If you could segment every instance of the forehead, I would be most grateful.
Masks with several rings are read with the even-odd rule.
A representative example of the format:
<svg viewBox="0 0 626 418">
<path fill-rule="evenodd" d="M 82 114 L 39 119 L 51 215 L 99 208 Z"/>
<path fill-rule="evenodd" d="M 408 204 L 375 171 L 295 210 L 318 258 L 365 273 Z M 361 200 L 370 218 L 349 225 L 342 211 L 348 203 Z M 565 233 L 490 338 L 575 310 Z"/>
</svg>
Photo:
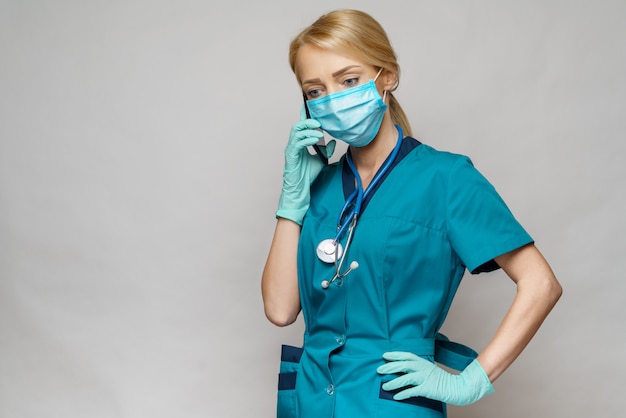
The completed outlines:
<svg viewBox="0 0 626 418">
<path fill-rule="evenodd" d="M 328 77 L 333 73 L 341 69 L 351 65 L 358 65 L 365 66 L 365 63 L 353 57 L 330 50 L 321 48 L 310 44 L 304 44 L 298 51 L 295 62 L 295 70 L 296 76 L 300 82 L 310 79 Z"/>
</svg>

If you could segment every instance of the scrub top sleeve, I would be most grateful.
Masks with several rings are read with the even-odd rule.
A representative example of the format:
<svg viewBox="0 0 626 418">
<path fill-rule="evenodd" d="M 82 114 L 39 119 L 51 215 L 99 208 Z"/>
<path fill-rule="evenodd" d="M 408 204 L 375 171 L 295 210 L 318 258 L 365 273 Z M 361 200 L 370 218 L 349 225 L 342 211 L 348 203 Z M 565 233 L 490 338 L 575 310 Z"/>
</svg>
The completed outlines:
<svg viewBox="0 0 626 418">
<path fill-rule="evenodd" d="M 500 267 L 492 260 L 498 256 L 516 249 L 534 241 L 515 218 L 495 189 L 481 173 L 475 169 L 470 159 L 461 155 L 450 171 L 447 190 L 447 231 L 452 247 L 469 271 L 473 274 L 495 270 Z"/>
</svg>

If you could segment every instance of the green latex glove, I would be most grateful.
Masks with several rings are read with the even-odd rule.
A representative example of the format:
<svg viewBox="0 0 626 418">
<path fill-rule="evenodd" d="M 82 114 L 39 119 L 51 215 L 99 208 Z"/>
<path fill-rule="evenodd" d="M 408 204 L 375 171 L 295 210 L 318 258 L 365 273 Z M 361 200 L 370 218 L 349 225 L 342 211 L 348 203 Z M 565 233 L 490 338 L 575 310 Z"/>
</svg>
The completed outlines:
<svg viewBox="0 0 626 418">
<path fill-rule="evenodd" d="M 399 400 L 420 396 L 458 406 L 467 405 L 475 402 L 484 396 L 495 391 L 486 373 L 476 359 L 459 374 L 453 374 L 446 371 L 435 364 L 412 353 L 404 352 L 386 352 L 382 357 L 390 362 L 377 368 L 379 374 L 406 373 L 396 378 L 383 384 L 382 388 L 389 391 L 406 387 L 407 388 L 394 395 L 394 399 Z"/>
<path fill-rule="evenodd" d="M 303 106 L 300 117 L 301 120 L 293 125 L 285 152 L 285 163 L 283 177 L 283 185 L 276 216 L 289 219 L 301 225 L 310 203 L 310 186 L 325 165 L 317 155 L 311 155 L 306 148 L 315 144 L 323 137 L 323 133 L 318 129 L 321 125 L 315 119 L 307 119 Z M 335 141 L 331 140 L 326 146 L 319 147 L 329 159 L 332 155 L 335 148 Z"/>
</svg>

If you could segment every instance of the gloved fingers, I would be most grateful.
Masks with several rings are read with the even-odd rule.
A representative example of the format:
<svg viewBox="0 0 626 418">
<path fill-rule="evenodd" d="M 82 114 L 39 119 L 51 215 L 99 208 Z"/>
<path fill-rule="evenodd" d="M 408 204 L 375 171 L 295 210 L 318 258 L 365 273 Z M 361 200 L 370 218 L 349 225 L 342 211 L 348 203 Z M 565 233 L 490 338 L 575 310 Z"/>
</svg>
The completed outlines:
<svg viewBox="0 0 626 418">
<path fill-rule="evenodd" d="M 382 374 L 407 373 L 415 372 L 420 369 L 419 364 L 411 361 L 393 361 L 380 366 L 377 369 L 377 373 Z"/>
<path fill-rule="evenodd" d="M 395 378 L 387 382 L 382 385 L 382 389 L 387 391 L 391 391 L 408 386 L 416 386 L 422 384 L 424 381 L 424 376 L 420 373 L 408 373 Z"/>
<path fill-rule="evenodd" d="M 395 351 L 391 352 L 385 352 L 382 357 L 386 360 L 391 361 L 424 361 L 428 362 L 428 361 L 410 352 Z"/>
<path fill-rule="evenodd" d="M 290 138 L 292 142 L 297 142 L 303 139 L 308 138 L 315 138 L 316 142 L 323 137 L 323 133 L 318 129 L 320 126 L 319 122 L 313 119 L 306 119 L 293 124 L 292 130 Z"/>
<path fill-rule="evenodd" d="M 323 133 L 316 129 L 305 129 L 307 130 L 298 131 L 294 132 L 293 138 L 294 138 L 296 142 L 300 142 L 304 140 L 310 140 L 314 141 L 313 144 L 317 143 L 323 137 Z"/>
<path fill-rule="evenodd" d="M 294 149 L 300 150 L 306 147 L 311 146 L 317 144 L 322 136 L 321 132 L 317 131 L 303 131 L 307 133 L 307 134 L 294 138 L 296 142 L 292 145 L 296 148 Z M 321 135 L 316 137 L 315 133 L 319 133 Z"/>
<path fill-rule="evenodd" d="M 334 152 L 336 146 L 336 142 L 335 140 L 331 140 L 324 146 L 320 146 L 320 148 L 323 152 L 327 158 L 331 158 Z"/>
<path fill-rule="evenodd" d="M 308 146 L 311 146 L 317 143 L 323 137 L 323 133 L 318 129 L 320 125 L 318 121 L 311 119 L 305 119 L 295 123 L 292 127 L 291 133 L 289 138 L 289 142 L 284 153 L 292 158 L 297 158 L 301 150 Z"/>
<path fill-rule="evenodd" d="M 298 131 L 294 132 L 290 138 L 290 144 L 286 150 L 288 153 L 290 148 L 298 152 L 307 146 L 311 146 L 319 142 L 319 140 L 323 137 L 323 133 L 318 130 L 312 129 L 306 129 L 308 130 Z"/>
<path fill-rule="evenodd" d="M 321 125 L 317 120 L 313 119 L 304 119 L 295 123 L 292 127 L 292 131 L 295 132 L 301 131 L 309 129 L 317 129 L 321 127 Z"/>
<path fill-rule="evenodd" d="M 420 392 L 420 390 L 419 386 L 415 387 L 412 387 L 399 392 L 393 396 L 394 401 L 395 400 L 404 400 L 413 397 L 418 397 L 423 396 L 425 395 Z"/>
</svg>

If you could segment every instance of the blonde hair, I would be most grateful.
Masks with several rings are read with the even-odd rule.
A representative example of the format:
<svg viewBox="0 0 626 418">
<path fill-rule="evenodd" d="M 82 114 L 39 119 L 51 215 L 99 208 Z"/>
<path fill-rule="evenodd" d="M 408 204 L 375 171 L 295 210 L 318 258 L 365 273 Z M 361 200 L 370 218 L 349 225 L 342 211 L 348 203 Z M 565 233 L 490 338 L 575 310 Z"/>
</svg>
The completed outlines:
<svg viewBox="0 0 626 418">
<path fill-rule="evenodd" d="M 299 48 L 306 44 L 311 44 L 321 48 L 356 57 L 362 61 L 377 68 L 383 68 L 396 74 L 397 80 L 392 89 L 388 91 L 390 116 L 393 122 L 401 127 L 405 135 L 412 136 L 412 131 L 406 115 L 397 100 L 392 93 L 399 86 L 400 70 L 397 58 L 385 31 L 379 23 L 368 14 L 357 10 L 343 9 L 330 12 L 319 17 L 315 22 L 305 29 L 292 40 L 289 51 L 289 61 L 292 71 L 296 73 L 295 63 Z"/>
</svg>

